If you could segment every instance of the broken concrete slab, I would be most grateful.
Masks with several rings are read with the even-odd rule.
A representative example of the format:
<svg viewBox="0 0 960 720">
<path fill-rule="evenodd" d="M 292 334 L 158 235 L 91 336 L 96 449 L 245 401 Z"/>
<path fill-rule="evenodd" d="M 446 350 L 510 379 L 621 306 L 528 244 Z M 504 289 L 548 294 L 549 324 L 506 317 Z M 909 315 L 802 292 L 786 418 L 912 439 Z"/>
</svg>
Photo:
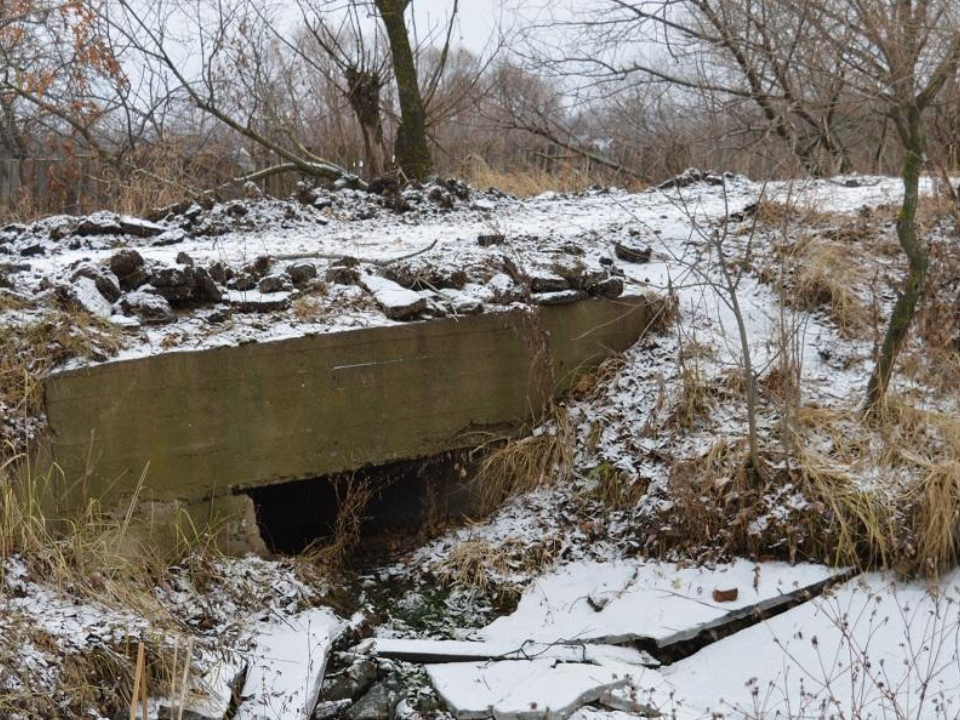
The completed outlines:
<svg viewBox="0 0 960 720">
<path fill-rule="evenodd" d="M 291 617 L 274 619 L 262 624 L 254 639 L 254 647 L 248 659 L 248 668 L 236 716 L 236 720 L 274 720 L 281 718 L 292 720 L 309 720 L 319 700 L 327 658 L 332 644 L 344 627 L 343 621 L 327 608 L 315 608 Z"/>
<path fill-rule="evenodd" d="M 580 707 L 596 702 L 618 689 L 664 684 L 662 678 L 656 670 L 613 664 L 602 666 L 573 663 L 557 663 L 548 659 L 535 660 L 441 664 L 426 666 L 429 678 L 451 713 L 459 720 L 564 720 Z M 648 708 L 637 706 L 637 715 L 651 714 Z"/>
<path fill-rule="evenodd" d="M 237 311 L 243 313 L 263 313 L 287 309 L 290 305 L 292 294 L 288 292 L 275 292 L 266 294 L 258 290 L 228 290 L 224 295 L 224 300 L 234 306 Z"/>
<path fill-rule="evenodd" d="M 623 261 L 638 264 L 644 264 L 649 262 L 652 256 L 652 249 L 648 246 L 643 246 L 630 241 L 618 242 L 614 244 L 614 249 L 616 257 Z"/>
<path fill-rule="evenodd" d="M 95 281 L 89 277 L 79 276 L 72 283 L 60 285 L 57 289 L 59 295 L 65 304 L 76 309 L 83 310 L 103 319 L 109 318 L 113 312 L 112 305 L 100 292 Z"/>
<path fill-rule="evenodd" d="M 787 605 L 809 595 L 816 595 L 827 585 L 843 578 L 845 571 L 818 565 L 775 562 L 759 564 L 739 559 L 727 564 L 719 564 L 711 568 L 681 567 L 675 564 L 636 560 L 604 563 L 585 561 L 570 564 L 537 580 L 524 594 L 515 613 L 496 620 L 479 633 L 484 640 L 499 642 L 527 639 L 542 643 L 578 641 L 616 644 L 648 641 L 661 649 L 692 639 L 706 632 L 749 616 Z M 720 604 L 712 600 L 712 591 L 718 589 L 738 588 L 738 598 Z"/>
<path fill-rule="evenodd" d="M 528 641 L 513 642 L 505 640 L 495 642 L 390 638 L 371 638 L 356 646 L 356 652 L 374 655 L 384 658 L 424 664 L 441 663 L 472 662 L 483 660 L 514 660 L 549 659 L 555 662 L 568 662 L 596 664 L 613 661 L 628 665 L 655 667 L 660 663 L 647 653 L 634 648 L 599 644 L 574 643 L 568 644 L 547 644 Z"/>
<path fill-rule="evenodd" d="M 414 319 L 427 308 L 427 301 L 425 297 L 414 291 L 404 288 L 396 282 L 374 275 L 366 275 L 359 279 L 364 288 L 373 295 L 375 300 L 387 317 L 393 320 L 405 321 Z"/>
<path fill-rule="evenodd" d="M 238 660 L 219 658 L 205 658 L 200 662 L 204 668 L 199 683 L 187 685 L 186 689 L 174 687 L 175 696 L 158 700 L 158 720 L 221 720 L 228 716 L 233 700 L 246 671 L 246 665 Z"/>
</svg>

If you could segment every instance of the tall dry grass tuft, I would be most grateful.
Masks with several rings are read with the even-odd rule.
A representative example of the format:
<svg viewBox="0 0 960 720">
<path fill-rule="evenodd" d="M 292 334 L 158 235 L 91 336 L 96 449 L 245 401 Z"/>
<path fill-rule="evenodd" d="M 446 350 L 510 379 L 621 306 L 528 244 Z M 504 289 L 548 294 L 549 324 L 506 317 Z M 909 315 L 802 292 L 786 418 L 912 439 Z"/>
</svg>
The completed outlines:
<svg viewBox="0 0 960 720">
<path fill-rule="evenodd" d="M 331 538 L 307 549 L 304 554 L 307 559 L 316 565 L 335 570 L 343 568 L 359 543 L 367 506 L 373 497 L 374 491 L 370 481 L 353 476 L 349 476 L 336 486 L 338 499 L 337 514 Z"/>
<path fill-rule="evenodd" d="M 840 331 L 849 336 L 859 336 L 869 328 L 872 318 L 871 309 L 857 291 L 866 287 L 870 279 L 865 268 L 868 264 L 867 259 L 849 245 L 827 240 L 816 239 L 802 242 L 792 249 L 786 260 L 791 269 L 792 280 L 788 284 L 786 302 L 805 311 L 824 306 Z"/>
<path fill-rule="evenodd" d="M 502 446 L 488 453 L 480 463 L 474 480 L 481 512 L 485 514 L 492 512 L 509 498 L 544 485 L 560 482 L 569 478 L 572 472 L 575 443 L 574 428 L 566 408 L 558 405 L 549 414 L 549 421 L 540 426 L 535 434 L 522 438 L 509 440 Z"/>
</svg>

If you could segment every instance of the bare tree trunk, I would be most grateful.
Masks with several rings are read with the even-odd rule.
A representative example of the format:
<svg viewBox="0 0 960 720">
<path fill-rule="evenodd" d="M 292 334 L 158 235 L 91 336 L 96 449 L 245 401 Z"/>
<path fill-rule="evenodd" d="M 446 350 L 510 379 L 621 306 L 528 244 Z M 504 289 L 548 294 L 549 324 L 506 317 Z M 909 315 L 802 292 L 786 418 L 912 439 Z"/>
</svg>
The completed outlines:
<svg viewBox="0 0 960 720">
<path fill-rule="evenodd" d="M 394 74 L 396 80 L 400 110 L 400 120 L 395 142 L 395 160 L 400 171 L 410 179 L 424 180 L 432 172 L 432 162 L 427 142 L 426 116 L 411 45 L 404 18 L 404 13 L 411 0 L 375 0 L 385 29 L 390 47 Z"/>
<path fill-rule="evenodd" d="M 922 293 L 929 262 L 927 250 L 923 242 L 917 237 L 916 214 L 919 201 L 919 180 L 925 160 L 926 140 L 920 110 L 914 105 L 906 109 L 902 132 L 906 153 L 902 173 L 904 196 L 897 224 L 898 240 L 909 262 L 909 270 L 903 289 L 898 295 L 866 393 L 865 410 L 869 412 L 875 409 L 884 398 L 900 350 L 905 340 Z"/>
<path fill-rule="evenodd" d="M 383 143 L 383 128 L 380 107 L 380 97 L 383 81 L 379 73 L 374 70 L 361 70 L 348 66 L 344 73 L 347 84 L 347 97 L 360 126 L 364 150 L 364 174 L 369 180 L 382 175 L 386 169 L 386 156 Z"/>
</svg>

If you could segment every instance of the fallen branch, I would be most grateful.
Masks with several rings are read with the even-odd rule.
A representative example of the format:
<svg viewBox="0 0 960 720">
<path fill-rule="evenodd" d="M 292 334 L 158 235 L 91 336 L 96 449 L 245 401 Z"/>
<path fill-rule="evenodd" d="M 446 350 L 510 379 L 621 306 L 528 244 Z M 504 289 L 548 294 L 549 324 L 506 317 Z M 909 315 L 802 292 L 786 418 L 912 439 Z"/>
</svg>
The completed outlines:
<svg viewBox="0 0 960 720">
<path fill-rule="evenodd" d="M 339 260 L 349 256 L 342 253 L 330 253 L 311 252 L 307 253 L 292 253 L 273 255 L 271 259 L 285 261 L 290 260 L 313 259 Z M 430 251 L 437 245 L 438 240 L 435 240 L 425 247 L 407 254 L 390 258 L 368 259 L 358 259 L 364 263 L 381 267 L 403 260 L 412 258 Z"/>
</svg>

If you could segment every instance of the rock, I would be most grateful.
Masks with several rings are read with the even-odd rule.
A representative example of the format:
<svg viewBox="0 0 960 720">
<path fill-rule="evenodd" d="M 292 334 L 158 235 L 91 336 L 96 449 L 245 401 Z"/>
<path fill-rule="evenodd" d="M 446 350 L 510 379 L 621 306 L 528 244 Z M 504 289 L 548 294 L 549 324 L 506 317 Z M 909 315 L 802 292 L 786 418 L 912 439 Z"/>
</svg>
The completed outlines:
<svg viewBox="0 0 960 720">
<path fill-rule="evenodd" d="M 179 251 L 176 257 L 176 264 L 186 265 L 192 267 L 195 265 L 195 262 L 191 256 L 185 252 Z"/>
<path fill-rule="evenodd" d="M 377 677 L 377 665 L 375 661 L 367 657 L 357 656 L 350 665 L 337 673 L 328 675 L 324 680 L 323 687 L 323 697 L 327 700 L 353 700 L 365 693 L 373 684 Z"/>
<path fill-rule="evenodd" d="M 591 288 L 589 293 L 594 296 L 612 299 L 619 297 L 623 294 L 624 286 L 623 279 L 616 277 L 608 277 L 598 283 Z"/>
<path fill-rule="evenodd" d="M 498 246 L 503 244 L 506 239 L 506 235 L 499 233 L 492 233 L 490 234 L 482 234 L 478 236 L 477 241 L 479 246 L 484 247 Z"/>
<path fill-rule="evenodd" d="M 183 242 L 188 238 L 187 234 L 183 229 L 175 228 L 166 231 L 156 237 L 151 244 L 152 246 L 163 247 L 175 245 Z"/>
<path fill-rule="evenodd" d="M 388 679 L 374 686 L 345 713 L 346 720 L 393 720 L 393 714 L 401 698 L 399 682 L 392 678 Z"/>
<path fill-rule="evenodd" d="M 19 255 L 23 257 L 32 257 L 45 255 L 45 248 L 39 243 L 26 246 L 19 251 Z"/>
<path fill-rule="evenodd" d="M 652 251 L 649 246 L 643 247 L 627 243 L 616 242 L 614 248 L 616 257 L 623 261 L 632 263 L 641 264 L 647 263 L 651 260 Z"/>
<path fill-rule="evenodd" d="M 244 266 L 243 271 L 251 275 L 258 280 L 270 271 L 272 264 L 272 260 L 269 256 L 263 255 L 256 258 L 253 263 Z"/>
<path fill-rule="evenodd" d="M 422 260 L 416 260 L 406 263 L 397 263 L 389 266 L 383 270 L 383 276 L 407 289 L 418 290 L 463 289 L 468 280 L 466 272 L 460 267 L 450 264 L 438 264 Z"/>
<path fill-rule="evenodd" d="M 326 700 L 319 703 L 312 716 L 313 720 L 329 720 L 339 716 L 348 708 L 352 705 L 352 700 L 342 700 L 328 701 Z"/>
<path fill-rule="evenodd" d="M 233 276 L 232 270 L 220 262 L 214 262 L 208 269 L 208 273 L 215 282 L 221 285 L 226 285 Z"/>
<path fill-rule="evenodd" d="M 427 199 L 432 202 L 447 210 L 453 209 L 455 203 L 452 195 L 440 187 L 434 187 L 427 193 Z"/>
<path fill-rule="evenodd" d="M 567 304 L 577 302 L 587 298 L 587 295 L 583 291 L 571 289 L 562 291 L 541 293 L 533 295 L 534 300 L 537 304 L 545 306 Z"/>
<path fill-rule="evenodd" d="M 496 209 L 496 202 L 485 198 L 476 198 L 471 204 L 472 209 L 486 212 Z"/>
<path fill-rule="evenodd" d="M 542 273 L 530 277 L 530 288 L 533 293 L 552 293 L 566 290 L 570 288 L 570 282 L 565 278 L 552 273 Z"/>
<path fill-rule="evenodd" d="M 122 294 L 118 281 L 115 275 L 108 270 L 103 270 L 89 263 L 84 262 L 76 266 L 71 277 L 71 282 L 76 281 L 80 277 L 89 278 L 95 282 L 98 290 L 106 299 L 112 303 L 116 302 Z"/>
<path fill-rule="evenodd" d="M 317 266 L 311 262 L 294 262 L 287 266 L 286 271 L 291 280 L 296 287 L 301 287 L 307 284 L 318 276 Z"/>
<path fill-rule="evenodd" d="M 473 315 L 483 313 L 483 304 L 479 299 L 461 291 L 453 289 L 443 289 L 439 291 L 441 296 L 449 304 L 451 313 L 458 315 Z"/>
<path fill-rule="evenodd" d="M 664 190 L 676 188 L 685 188 L 698 183 L 703 183 L 716 186 L 724 184 L 724 177 L 694 168 L 689 168 L 680 174 L 668 180 L 657 186 L 659 190 Z"/>
<path fill-rule="evenodd" d="M 222 292 L 205 268 L 187 265 L 166 267 L 158 267 L 151 270 L 148 276 L 149 281 L 156 291 L 171 303 L 174 307 L 212 302 L 219 302 L 222 298 Z"/>
<path fill-rule="evenodd" d="M 579 256 L 584 255 L 584 250 L 582 246 L 572 241 L 569 241 L 562 244 L 560 248 L 562 252 L 570 255 Z"/>
<path fill-rule="evenodd" d="M 121 230 L 124 234 L 132 235 L 138 237 L 144 238 L 157 236 L 163 234 L 167 229 L 166 227 L 144 219 L 121 215 L 119 219 Z"/>
<path fill-rule="evenodd" d="M 223 295 L 221 290 L 208 271 L 200 267 L 191 268 L 193 281 L 193 299 L 199 302 L 221 302 Z"/>
<path fill-rule="evenodd" d="M 351 257 L 344 257 L 329 266 L 325 273 L 325 280 L 330 283 L 334 283 L 344 285 L 360 285 L 361 274 L 359 270 L 359 260 Z"/>
<path fill-rule="evenodd" d="M 228 284 L 228 287 L 233 290 L 242 291 L 250 291 L 257 287 L 257 278 L 252 274 L 242 270 L 240 273 L 234 276 Z"/>
<path fill-rule="evenodd" d="M 151 270 L 148 275 L 148 282 L 155 288 L 157 292 L 172 304 L 182 304 L 190 299 L 192 289 L 189 276 L 186 267 L 176 266 L 169 267 L 158 267 Z"/>
<path fill-rule="evenodd" d="M 407 321 L 415 319 L 427 308 L 427 300 L 416 292 L 409 290 L 390 280 L 372 275 L 368 275 L 360 278 L 361 284 L 373 297 L 388 318 L 400 321 Z"/>
<path fill-rule="evenodd" d="M 153 292 L 142 289 L 128 293 L 121 298 L 118 303 L 119 308 L 124 314 L 137 316 L 144 324 L 167 324 L 175 321 L 176 317 L 168 301 L 163 297 Z"/>
<path fill-rule="evenodd" d="M 258 283 L 258 289 L 261 293 L 268 294 L 282 292 L 290 288 L 290 284 L 286 277 L 278 274 L 264 276 Z"/>
<path fill-rule="evenodd" d="M 70 284 L 64 284 L 57 287 L 57 293 L 62 302 L 69 307 L 83 310 L 103 319 L 109 318 L 113 312 L 112 305 L 100 292 L 95 281 L 89 277 L 79 276 Z"/>
<path fill-rule="evenodd" d="M 100 212 L 91 215 L 81 221 L 77 226 L 74 232 L 82 236 L 111 235 L 131 235 L 137 237 L 144 238 L 157 236 L 165 232 L 167 228 L 161 225 L 142 219 L 129 216 L 120 216 L 107 212 Z"/>
<path fill-rule="evenodd" d="M 111 271 L 117 277 L 120 287 L 125 291 L 135 290 L 146 283 L 145 260 L 135 249 L 123 249 L 109 258 L 108 265 Z"/>
</svg>

